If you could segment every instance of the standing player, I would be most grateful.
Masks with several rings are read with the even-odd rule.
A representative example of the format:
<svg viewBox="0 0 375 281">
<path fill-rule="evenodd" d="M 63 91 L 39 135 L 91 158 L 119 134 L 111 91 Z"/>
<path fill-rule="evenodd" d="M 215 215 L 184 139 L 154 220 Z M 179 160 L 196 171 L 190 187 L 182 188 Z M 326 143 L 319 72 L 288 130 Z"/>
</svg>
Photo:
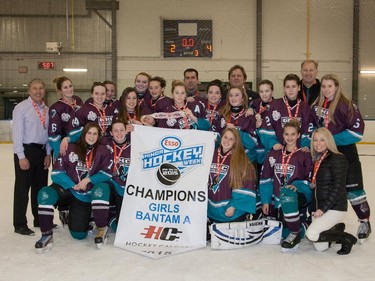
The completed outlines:
<svg viewBox="0 0 375 281">
<path fill-rule="evenodd" d="M 117 112 L 117 109 L 111 106 L 105 106 L 104 102 L 106 98 L 106 88 L 104 84 L 100 82 L 94 82 L 91 89 L 93 103 L 86 103 L 76 112 L 76 116 L 72 122 L 72 127 L 69 133 L 69 136 L 64 138 L 61 143 L 60 148 L 60 153 L 65 154 L 66 149 L 69 142 L 75 143 L 79 138 L 86 123 L 90 122 L 94 122 L 98 124 L 101 129 L 101 135 L 105 136 L 109 134 L 107 130 L 111 124 L 113 118 Z"/>
<path fill-rule="evenodd" d="M 48 136 L 51 147 L 53 151 L 54 158 L 56 159 L 60 151 L 60 146 L 61 140 L 65 137 L 67 137 L 71 128 L 71 124 L 72 120 L 74 120 L 76 112 L 83 104 L 82 100 L 78 97 L 74 95 L 74 90 L 72 82 L 68 77 L 63 76 L 57 78 L 53 81 L 56 85 L 57 92 L 61 95 L 60 99 L 50 107 L 49 114 L 49 119 Z"/>
<path fill-rule="evenodd" d="M 298 148 L 297 143 L 300 136 L 300 123 L 296 120 L 290 120 L 283 128 L 283 134 L 285 145 L 280 150 L 272 150 L 268 153 L 264 162 L 259 186 L 262 205 L 263 203 L 263 214 L 275 217 L 279 217 L 275 214 L 271 214 L 272 209 L 270 205 L 272 201 L 272 197 L 274 197 L 275 210 L 280 209 L 283 221 L 285 226 L 290 232 L 281 245 L 283 253 L 297 248 L 304 235 L 304 230 L 301 222 L 299 210 L 311 202 L 312 192 L 309 179 L 312 166 L 311 155 Z"/>
<path fill-rule="evenodd" d="M 274 100 L 271 104 L 264 122 L 263 123 L 261 129 L 258 130 L 258 134 L 264 147 L 268 150 L 274 149 L 277 150 L 282 148 L 284 140 L 283 137 L 283 128 L 285 124 L 292 120 L 296 120 L 300 123 L 301 129 L 301 138 L 296 145 L 306 148 L 304 150 L 309 151 L 310 143 L 310 136 L 314 127 L 314 120 L 313 113 L 309 105 L 298 98 L 299 83 L 300 81 L 298 76 L 294 74 L 288 74 L 284 79 L 284 92 L 285 96 L 282 98 Z"/>
<path fill-rule="evenodd" d="M 322 77 L 322 81 L 321 92 L 313 107 L 316 114 L 317 122 L 320 127 L 326 127 L 332 133 L 339 152 L 343 153 L 348 161 L 349 165 L 346 176 L 346 188 L 349 200 L 360 222 L 357 235 L 361 243 L 368 238 L 371 232 L 371 226 L 369 221 L 370 213 L 370 207 L 367 200 L 366 193 L 364 190 L 361 164 L 359 158 L 356 143 L 362 139 L 364 131 L 364 122 L 357 106 L 343 94 L 337 75 L 332 74 L 328 74 Z"/>
<path fill-rule="evenodd" d="M 244 88 L 235 87 L 230 89 L 227 95 L 226 99 L 226 104 L 221 108 L 219 117 L 213 122 L 211 127 L 212 131 L 216 132 L 221 134 L 225 127 L 231 127 L 236 128 L 239 132 L 241 139 L 243 145 L 246 153 L 251 161 L 255 161 L 256 155 L 255 149 L 257 145 L 256 134 L 255 136 L 256 124 L 256 120 L 253 114 L 246 117 L 245 113 L 248 106 L 248 99 L 246 94 Z"/>
<path fill-rule="evenodd" d="M 266 119 L 268 109 L 270 108 L 270 104 L 273 100 L 273 93 L 274 87 L 273 83 L 269 80 L 262 80 L 259 85 L 259 92 L 260 98 L 254 100 L 250 102 L 249 107 L 253 109 L 257 122 L 257 128 L 259 128 L 263 122 L 262 120 Z M 256 149 L 256 162 L 261 166 L 264 161 L 265 157 L 269 151 L 266 151 L 258 136 L 258 145 Z"/>
<path fill-rule="evenodd" d="M 166 108 L 165 113 L 165 118 L 158 120 L 158 127 L 164 128 L 183 129 L 194 129 L 209 130 L 209 122 L 204 119 L 205 115 L 205 112 L 203 104 L 197 101 L 191 102 L 186 101 L 186 91 L 185 84 L 181 81 L 175 79 L 172 83 L 172 93 L 173 105 Z"/>
<path fill-rule="evenodd" d="M 52 173 L 52 185 L 42 188 L 38 194 L 38 212 L 42 237 L 36 242 L 35 247 L 37 250 L 42 251 L 51 247 L 53 242 L 53 228 L 54 206 L 62 204 L 69 205 L 69 229 L 73 238 L 80 240 L 84 239 L 87 235 L 91 211 L 91 190 L 93 186 L 110 178 L 110 162 L 108 152 L 104 146 L 100 145 L 101 134 L 101 130 L 98 124 L 93 122 L 89 122 L 84 126 L 83 131 L 77 144 L 69 144 L 66 155 L 61 155 L 56 161 Z"/>
<path fill-rule="evenodd" d="M 203 102 L 205 106 L 206 116 L 206 120 L 208 120 L 211 127 L 215 119 L 215 123 L 219 117 L 219 113 L 221 108 L 225 105 L 225 101 L 222 97 L 223 90 L 221 81 L 216 79 L 210 82 L 209 83 L 207 87 L 207 99 Z"/>
</svg>

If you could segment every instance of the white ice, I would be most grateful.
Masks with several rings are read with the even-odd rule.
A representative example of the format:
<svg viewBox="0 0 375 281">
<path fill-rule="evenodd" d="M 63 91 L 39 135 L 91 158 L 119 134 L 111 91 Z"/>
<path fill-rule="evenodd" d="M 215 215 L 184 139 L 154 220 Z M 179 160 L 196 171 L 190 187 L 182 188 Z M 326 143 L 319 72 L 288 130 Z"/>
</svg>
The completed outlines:
<svg viewBox="0 0 375 281">
<path fill-rule="evenodd" d="M 100 250 L 96 248 L 92 236 L 80 242 L 72 239 L 67 230 L 60 225 L 54 232 L 54 246 L 50 251 L 42 254 L 37 253 L 34 248 L 34 244 L 40 236 L 40 230 L 35 227 L 36 236 L 24 236 L 14 233 L 12 222 L 14 174 L 12 144 L 0 144 L 1 159 L 0 166 L 2 184 L 0 190 L 0 281 L 64 281 L 129 280 L 192 281 L 207 280 L 255 281 L 290 280 L 343 281 L 354 280 L 375 281 L 375 231 L 365 244 L 361 245 L 357 243 L 350 254 L 346 256 L 336 255 L 339 245 L 334 245 L 327 251 L 320 253 L 315 251 L 312 243 L 304 239 L 298 251 L 292 254 L 282 254 L 278 245 L 258 245 L 238 250 L 219 251 L 206 248 L 161 259 L 155 260 L 120 249 L 113 246 L 114 234 L 110 236 L 108 244 Z M 372 211 L 375 211 L 375 188 L 373 182 L 375 159 L 375 145 L 359 145 L 365 186 Z M 345 220 L 347 231 L 355 235 L 358 227 L 356 216 L 350 207 Z M 32 217 L 29 211 L 28 220 L 32 223 Z M 372 217 L 371 222 L 375 228 L 375 222 Z M 54 221 L 60 223 L 56 217 Z"/>
</svg>

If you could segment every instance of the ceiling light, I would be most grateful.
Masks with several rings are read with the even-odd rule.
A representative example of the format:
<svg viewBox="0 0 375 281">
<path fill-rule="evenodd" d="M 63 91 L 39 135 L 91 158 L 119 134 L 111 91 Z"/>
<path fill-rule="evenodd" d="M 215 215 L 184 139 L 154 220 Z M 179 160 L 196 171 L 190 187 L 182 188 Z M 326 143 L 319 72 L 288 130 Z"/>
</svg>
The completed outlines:
<svg viewBox="0 0 375 281">
<path fill-rule="evenodd" d="M 66 72 L 86 72 L 89 70 L 86 68 L 63 68 L 63 71 Z"/>
<path fill-rule="evenodd" d="M 375 74 L 375 70 L 361 70 L 360 73 L 363 74 Z"/>
</svg>

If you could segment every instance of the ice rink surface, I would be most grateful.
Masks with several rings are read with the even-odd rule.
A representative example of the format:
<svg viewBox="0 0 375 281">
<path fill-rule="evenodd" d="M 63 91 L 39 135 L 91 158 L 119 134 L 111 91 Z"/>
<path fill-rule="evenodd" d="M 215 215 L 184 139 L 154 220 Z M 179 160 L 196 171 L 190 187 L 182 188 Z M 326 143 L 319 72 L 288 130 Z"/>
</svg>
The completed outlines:
<svg viewBox="0 0 375 281">
<path fill-rule="evenodd" d="M 12 148 L 12 144 L 0 144 L 1 159 L 0 166 L 2 184 L 0 200 L 0 281 L 99 281 L 106 280 L 115 281 L 119 280 L 188 281 L 212 280 L 251 281 L 293 280 L 338 281 L 375 281 L 375 226 L 374 215 L 371 219 L 374 232 L 363 246 L 358 243 L 353 248 L 351 254 L 339 257 L 336 253 L 340 246 L 335 244 L 327 251 L 320 253 L 315 251 L 312 244 L 304 238 L 297 252 L 290 254 L 282 254 L 278 245 L 259 245 L 237 250 L 213 250 L 208 247 L 198 250 L 156 260 L 142 256 L 114 247 L 114 234 L 110 235 L 108 243 L 102 250 L 96 248 L 92 236 L 82 241 L 77 241 L 71 238 L 67 228 L 63 228 L 56 216 L 55 221 L 59 223 L 58 228 L 54 230 L 54 246 L 50 251 L 42 254 L 37 253 L 34 248 L 34 244 L 41 237 L 39 228 L 34 228 L 36 236 L 24 236 L 14 233 L 12 220 L 14 173 Z M 358 145 L 364 177 L 365 188 L 372 211 L 375 212 L 375 185 L 372 176 L 375 172 L 375 145 Z M 350 206 L 345 221 L 347 231 L 355 235 L 359 224 Z M 32 222 L 30 213 L 27 218 Z"/>
</svg>

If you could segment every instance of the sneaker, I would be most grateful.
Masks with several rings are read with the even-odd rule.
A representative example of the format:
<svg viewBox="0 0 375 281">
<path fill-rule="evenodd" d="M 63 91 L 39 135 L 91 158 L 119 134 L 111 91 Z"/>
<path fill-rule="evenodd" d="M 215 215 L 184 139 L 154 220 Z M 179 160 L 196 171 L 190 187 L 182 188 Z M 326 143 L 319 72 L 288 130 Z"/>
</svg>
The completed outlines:
<svg viewBox="0 0 375 281">
<path fill-rule="evenodd" d="M 59 218 L 61 222 L 63 227 L 65 227 L 65 225 L 68 225 L 69 210 L 61 210 L 63 211 L 59 211 Z"/>
<path fill-rule="evenodd" d="M 35 232 L 27 227 L 28 226 L 23 226 L 25 227 L 16 227 L 15 229 L 15 233 L 22 234 L 20 235 L 34 236 L 35 234 Z"/>
<path fill-rule="evenodd" d="M 282 251 L 283 252 L 288 252 L 296 250 L 298 247 L 299 242 L 300 244 L 301 238 L 301 232 L 295 233 L 291 232 L 285 240 L 281 243 Z"/>
<path fill-rule="evenodd" d="M 101 249 L 102 246 L 107 242 L 108 234 L 108 227 L 97 227 L 97 234 L 94 241 L 98 248 Z"/>
<path fill-rule="evenodd" d="M 37 251 L 41 253 L 45 251 L 47 251 L 52 248 L 53 244 L 53 237 L 52 232 L 51 234 L 43 235 L 42 236 L 35 244 L 35 247 Z"/>
<path fill-rule="evenodd" d="M 357 234 L 358 238 L 359 239 L 361 244 L 368 238 L 371 233 L 371 226 L 369 221 L 367 220 L 361 220 L 360 223 Z"/>
</svg>

